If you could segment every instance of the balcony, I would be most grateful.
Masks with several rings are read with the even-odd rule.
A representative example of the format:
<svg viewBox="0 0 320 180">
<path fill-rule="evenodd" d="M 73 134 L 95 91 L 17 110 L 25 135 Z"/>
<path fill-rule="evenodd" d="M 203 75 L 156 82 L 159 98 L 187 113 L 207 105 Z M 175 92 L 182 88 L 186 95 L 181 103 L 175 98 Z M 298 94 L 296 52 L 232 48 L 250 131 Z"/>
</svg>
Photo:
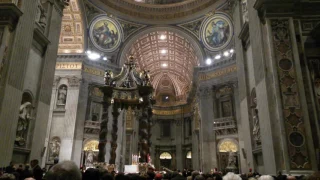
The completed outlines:
<svg viewBox="0 0 320 180">
<path fill-rule="evenodd" d="M 92 121 L 86 120 L 85 123 L 84 128 L 84 132 L 87 134 L 99 134 L 100 130 L 100 122 L 98 121 Z"/>
<path fill-rule="evenodd" d="M 234 117 L 224 117 L 222 118 L 214 119 L 213 125 L 213 129 L 216 133 L 218 135 L 225 135 L 236 134 L 237 132 L 237 126 L 236 121 Z"/>
</svg>

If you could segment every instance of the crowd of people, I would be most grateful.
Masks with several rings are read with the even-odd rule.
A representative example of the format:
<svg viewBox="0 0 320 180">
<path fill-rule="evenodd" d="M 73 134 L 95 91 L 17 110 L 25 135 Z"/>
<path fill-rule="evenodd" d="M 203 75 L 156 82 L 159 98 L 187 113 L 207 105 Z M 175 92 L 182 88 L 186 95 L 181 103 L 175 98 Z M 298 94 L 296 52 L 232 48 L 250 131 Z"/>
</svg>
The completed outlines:
<svg viewBox="0 0 320 180">
<path fill-rule="evenodd" d="M 43 180 L 41 179 L 50 180 L 320 180 L 320 172 L 317 172 L 311 175 L 307 176 L 291 176 L 283 175 L 280 173 L 276 176 L 265 175 L 261 175 L 257 172 L 253 173 L 250 171 L 246 174 L 237 174 L 230 172 L 223 174 L 216 170 L 212 173 L 202 173 L 198 171 L 194 171 L 186 169 L 182 171 L 172 171 L 168 172 L 162 171 L 155 171 L 151 168 L 146 172 L 142 173 L 132 174 L 116 173 L 114 170 L 110 173 L 105 169 L 97 167 L 98 168 L 89 168 L 84 171 L 78 168 L 74 162 L 70 161 L 64 161 L 60 163 L 55 162 L 55 165 L 49 167 L 48 171 L 40 168 L 38 160 L 33 160 L 30 162 L 31 170 L 28 165 L 24 166 L 20 165 L 16 168 L 11 162 L 8 167 L 0 169 L 0 180 Z"/>
</svg>

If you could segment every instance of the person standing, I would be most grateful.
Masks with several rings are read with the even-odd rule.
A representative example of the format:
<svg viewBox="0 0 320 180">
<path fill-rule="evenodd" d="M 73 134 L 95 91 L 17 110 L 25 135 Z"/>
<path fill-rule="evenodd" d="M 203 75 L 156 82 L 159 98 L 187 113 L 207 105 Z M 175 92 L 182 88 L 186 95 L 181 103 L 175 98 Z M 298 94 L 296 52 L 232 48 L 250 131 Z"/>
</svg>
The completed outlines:
<svg viewBox="0 0 320 180">
<path fill-rule="evenodd" d="M 36 180 L 42 180 L 43 174 L 43 172 L 41 168 L 38 164 L 39 164 L 39 161 L 35 159 L 30 162 L 30 163 L 32 170 L 33 174 L 33 178 Z"/>
</svg>

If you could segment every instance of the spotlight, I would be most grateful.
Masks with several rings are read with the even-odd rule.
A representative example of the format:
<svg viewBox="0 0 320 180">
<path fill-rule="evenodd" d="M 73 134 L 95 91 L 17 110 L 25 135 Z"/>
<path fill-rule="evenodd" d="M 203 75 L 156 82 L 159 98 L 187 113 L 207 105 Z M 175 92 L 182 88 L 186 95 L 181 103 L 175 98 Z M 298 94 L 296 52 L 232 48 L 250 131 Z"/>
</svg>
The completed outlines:
<svg viewBox="0 0 320 180">
<path fill-rule="evenodd" d="M 92 51 L 89 55 L 88 53 L 88 58 L 92 60 L 96 60 L 102 57 L 101 56 L 101 55 L 97 53 L 93 52 Z"/>
<path fill-rule="evenodd" d="M 162 67 L 167 67 L 169 65 L 165 63 L 164 64 L 163 62 Z"/>
<path fill-rule="evenodd" d="M 215 59 L 220 59 L 221 58 L 221 54 L 220 56 L 219 54 L 215 56 Z"/>
<path fill-rule="evenodd" d="M 165 49 L 163 49 L 159 52 L 162 54 L 166 54 L 167 52 L 167 50 Z"/>
<path fill-rule="evenodd" d="M 230 49 L 230 53 L 234 53 L 234 49 Z"/>
<path fill-rule="evenodd" d="M 222 54 L 226 57 L 227 57 L 231 54 L 227 51 L 226 51 Z"/>
<path fill-rule="evenodd" d="M 85 54 L 89 54 L 93 53 L 89 50 L 85 52 L 87 53 Z"/>
<path fill-rule="evenodd" d="M 108 60 L 107 57 L 103 57 L 103 60 L 106 60 L 104 61 Z"/>
<path fill-rule="evenodd" d="M 206 64 L 209 65 L 212 63 L 212 59 L 210 58 L 209 57 L 206 61 Z"/>
<path fill-rule="evenodd" d="M 162 40 L 166 39 L 166 35 L 160 35 L 160 40 Z"/>
<path fill-rule="evenodd" d="M 141 96 L 139 99 L 139 103 L 142 103 L 143 102 L 143 98 Z"/>
</svg>

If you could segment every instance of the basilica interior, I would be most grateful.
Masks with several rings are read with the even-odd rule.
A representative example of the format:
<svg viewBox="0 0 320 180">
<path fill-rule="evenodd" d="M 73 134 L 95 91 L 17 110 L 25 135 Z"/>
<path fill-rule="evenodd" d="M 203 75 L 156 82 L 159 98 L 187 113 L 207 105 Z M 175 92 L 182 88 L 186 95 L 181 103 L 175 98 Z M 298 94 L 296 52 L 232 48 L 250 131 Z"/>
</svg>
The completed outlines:
<svg viewBox="0 0 320 180">
<path fill-rule="evenodd" d="M 211 172 L 215 169 L 240 173 L 253 170 L 263 174 L 275 174 L 280 171 L 287 174 L 310 174 L 320 169 L 320 2 L 312 0 L 101 0 L 0 0 L 0 167 L 5 167 L 11 163 L 27 163 L 34 159 L 39 160 L 41 167 L 49 167 L 56 161 L 73 160 L 79 167 L 93 167 L 100 163 L 112 165 L 119 171 L 124 171 L 127 164 L 150 163 L 157 169 L 190 169 Z"/>
</svg>

